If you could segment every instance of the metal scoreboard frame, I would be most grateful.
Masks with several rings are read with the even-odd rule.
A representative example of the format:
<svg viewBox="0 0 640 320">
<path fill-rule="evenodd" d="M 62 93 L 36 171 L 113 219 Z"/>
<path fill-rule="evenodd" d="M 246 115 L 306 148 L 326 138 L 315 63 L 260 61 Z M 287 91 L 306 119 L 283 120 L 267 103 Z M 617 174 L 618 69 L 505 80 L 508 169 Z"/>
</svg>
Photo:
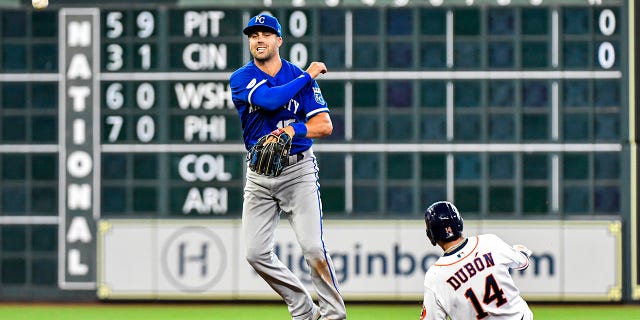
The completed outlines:
<svg viewBox="0 0 640 320">
<path fill-rule="evenodd" d="M 630 273 L 632 282 L 631 295 L 632 300 L 640 300 L 640 239 L 638 234 L 640 231 L 640 206 L 638 202 L 640 201 L 640 195 L 638 185 L 640 182 L 638 167 L 640 159 L 638 152 L 637 142 L 640 138 L 637 126 L 640 124 L 640 114 L 636 112 L 638 97 L 640 90 L 637 81 L 638 73 L 638 66 L 635 58 L 629 58 L 629 65 L 629 117 L 630 121 L 629 130 L 629 136 L 631 152 L 630 167 L 630 189 L 631 197 L 629 215 L 629 235 L 630 259 L 631 269 Z M 640 31 L 635 21 L 640 15 L 640 8 L 636 5 L 635 1 L 630 1 L 628 13 L 629 33 L 629 57 L 635 57 L 639 43 L 637 38 Z"/>
<path fill-rule="evenodd" d="M 185 203 L 167 207 L 182 209 L 176 215 L 154 216 L 148 220 L 153 223 L 187 216 L 195 222 L 232 213 L 233 200 L 239 193 L 245 167 L 231 164 L 243 158 L 244 148 L 238 136 L 228 138 L 238 125 L 224 119 L 236 112 L 229 106 L 230 94 L 225 86 L 233 67 L 251 58 L 240 30 L 260 5 L 277 14 L 288 30 L 304 24 L 315 33 L 300 32 L 300 42 L 285 46 L 286 54 L 304 65 L 322 49 L 301 50 L 312 41 L 337 41 L 319 32 L 319 22 L 309 20 L 304 15 L 319 8 L 332 9 L 343 14 L 346 27 L 343 43 L 344 67 L 323 75 L 322 80 L 344 86 L 342 106 L 337 110 L 344 139 L 323 141 L 313 147 L 320 154 L 344 154 L 344 179 L 334 179 L 322 185 L 329 190 L 343 190 L 340 208 L 348 219 L 362 219 L 352 214 L 358 207 L 356 157 L 365 154 L 378 154 L 384 166 L 391 154 L 443 155 L 442 195 L 452 199 L 459 194 L 456 188 L 456 155 L 482 154 L 481 158 L 496 154 L 549 154 L 548 214 L 541 219 L 577 220 L 563 215 L 562 153 L 620 154 L 621 176 L 616 181 L 622 185 L 618 215 L 592 214 L 587 220 L 605 221 L 618 218 L 622 223 L 622 259 L 622 280 L 630 286 L 616 287 L 613 300 L 640 300 L 640 247 L 639 232 L 637 124 L 640 118 L 635 111 L 637 66 L 635 62 L 637 6 L 634 1 L 618 0 L 477 0 L 432 0 L 417 4 L 412 1 L 293 1 L 289 4 L 267 1 L 239 0 L 223 2 L 219 7 L 206 6 L 198 1 L 160 4 L 145 3 L 132 7 L 123 3 L 75 8 L 76 3 L 51 4 L 50 10 L 58 10 L 57 73 L 0 73 L 0 85 L 6 82 L 58 82 L 57 144 L 15 144 L 0 142 L 0 154 L 23 154 L 56 153 L 58 161 L 57 216 L 0 216 L 0 225 L 58 225 L 58 254 L 57 286 L 63 290 L 100 290 L 97 275 L 102 262 L 95 252 L 107 220 L 120 217 L 103 213 L 106 192 L 115 188 L 103 179 L 103 157 L 118 156 L 129 159 L 141 155 L 157 155 L 162 176 L 150 181 L 167 183 L 156 197 Z M 549 23 L 551 31 L 549 67 L 531 71 L 514 68 L 455 68 L 453 10 L 462 8 L 517 7 L 553 8 Z M 549 81 L 549 139 L 531 142 L 456 141 L 454 126 L 456 84 L 472 80 L 495 81 Z M 432 70 L 393 68 L 356 68 L 357 58 L 352 54 L 357 42 L 353 34 L 353 10 L 366 8 L 383 12 L 405 8 L 431 8 L 445 11 L 443 49 L 446 54 L 445 68 Z M 359 81 L 389 82 L 407 81 L 416 92 L 420 81 L 437 81 L 445 83 L 443 112 L 446 130 L 443 141 L 422 142 L 416 128 L 408 140 L 386 141 L 382 134 L 376 141 L 358 141 L 356 124 L 355 85 Z M 565 80 L 620 80 L 621 103 L 619 107 L 621 134 L 619 141 L 567 142 L 557 138 L 562 135 L 560 83 Z M 597 58 L 589 62 L 591 68 L 559 68 L 561 58 L 558 10 L 564 5 L 574 8 L 613 7 L 619 10 L 601 17 L 600 28 L 609 29 L 612 17 L 619 22 L 615 36 L 620 53 L 610 44 L 592 52 L 602 53 L 605 64 L 612 51 L 619 65 L 598 65 Z M 185 92 L 207 91 L 210 105 L 198 104 L 198 110 L 188 101 L 182 110 L 170 111 L 172 95 L 164 92 L 177 91 Z M 187 31 L 187 25 L 176 26 L 171 14 L 185 14 L 193 8 L 193 21 L 208 21 Z M 363 42 L 382 46 L 409 40 L 410 36 L 389 34 L 382 40 L 363 37 Z M 136 101 L 138 109 L 127 113 L 109 105 L 109 98 Z M 413 182 L 408 186 L 385 177 L 382 187 L 374 189 L 383 193 L 386 188 L 410 188 L 423 182 Z M 478 221 L 492 221 L 486 200 L 480 200 Z M 150 35 L 148 9 L 159 15 L 151 18 L 171 26 L 156 27 Z M 134 193 L 132 184 L 148 185 L 129 173 L 126 177 L 127 191 Z M 236 27 L 237 37 L 227 35 L 218 44 L 216 37 L 228 26 Z M 524 205 L 514 204 L 512 221 L 531 218 L 521 213 Z M 181 67 L 165 52 L 183 49 Z M 380 196 L 380 210 L 389 209 L 393 200 Z M 185 57 L 199 54 L 210 58 L 186 63 Z M 414 196 L 409 207 L 421 208 L 420 196 Z M 196 132 L 177 134 L 173 131 L 187 131 L 187 117 Z M 296 42 L 296 34 L 286 34 L 284 42 Z M 178 161 L 182 172 L 171 172 L 173 163 Z M 220 24 L 226 14 L 234 22 L 228 25 Z M 602 38 L 613 33 L 602 29 L 597 36 Z M 527 191 L 516 191 L 515 199 L 522 198 Z M 391 122 L 394 114 L 381 118 Z M 118 54 L 122 58 L 119 62 L 111 59 Z M 386 124 L 381 124 L 385 132 L 391 131 Z M 481 187 L 489 184 L 478 178 Z M 407 218 L 400 215 L 380 218 Z M 618 230 L 620 224 L 615 221 L 611 224 Z M 151 54 L 165 50 L 157 58 Z M 185 199 L 196 199 L 190 206 Z M 137 222 L 145 215 L 132 217 Z M 382 52 L 379 61 L 387 58 Z M 419 162 L 409 167 L 419 168 Z M 382 177 L 386 168 L 379 169 Z"/>
</svg>

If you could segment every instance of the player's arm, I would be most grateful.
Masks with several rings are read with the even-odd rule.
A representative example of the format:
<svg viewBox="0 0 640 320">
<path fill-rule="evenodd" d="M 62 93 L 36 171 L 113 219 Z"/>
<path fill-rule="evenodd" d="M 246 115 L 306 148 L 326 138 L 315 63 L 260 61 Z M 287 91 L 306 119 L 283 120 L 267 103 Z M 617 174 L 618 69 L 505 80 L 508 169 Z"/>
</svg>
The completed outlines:
<svg viewBox="0 0 640 320">
<path fill-rule="evenodd" d="M 516 270 L 522 270 L 526 269 L 529 265 L 529 259 L 532 255 L 532 251 L 525 246 L 520 244 L 513 245 L 513 250 L 520 254 L 520 257 L 516 257 L 521 259 L 516 259 L 516 260 L 520 260 L 520 265 L 514 268 Z"/>
<path fill-rule="evenodd" d="M 303 88 L 313 80 L 308 73 L 304 73 L 299 76 L 288 83 L 280 86 L 272 87 L 267 86 L 266 79 L 259 79 L 251 72 L 244 70 L 233 74 L 230 78 L 230 85 L 232 92 L 232 99 L 236 105 L 244 103 L 257 106 L 264 109 L 275 110 L 281 107 L 287 103 Z"/>
<path fill-rule="evenodd" d="M 299 76 L 291 81 L 283 85 L 271 87 L 267 86 L 266 79 L 252 83 L 253 79 L 248 79 L 247 88 L 249 91 L 247 99 L 250 104 L 259 106 L 264 109 L 269 110 L 275 110 L 281 107 L 287 103 L 302 89 L 308 84 L 312 82 L 320 74 L 326 73 L 327 69 L 323 62 L 312 62 L 307 70 Z"/>
<path fill-rule="evenodd" d="M 499 256 L 502 262 L 501 263 L 514 270 L 525 270 L 529 265 L 529 258 L 531 255 L 531 250 L 522 245 L 517 245 L 511 246 L 499 237 L 493 234 L 483 235 L 491 244 L 493 248 L 492 252 L 496 257 Z"/>
<path fill-rule="evenodd" d="M 332 122 L 330 116 L 328 112 L 321 112 L 308 119 L 306 123 L 297 123 L 288 126 L 284 128 L 285 132 L 291 136 L 303 137 L 310 138 L 320 138 L 328 136 L 332 134 L 333 127 Z"/>
<path fill-rule="evenodd" d="M 301 95 L 301 110 L 299 112 L 304 114 L 306 121 L 293 123 L 285 128 L 294 129 L 286 132 L 290 134 L 294 132 L 296 137 L 301 137 L 313 139 L 325 137 L 331 135 L 333 128 L 327 104 L 323 97 L 318 83 L 314 80 L 305 90 Z M 307 72 L 316 76 L 327 71 L 323 63 L 313 62 Z"/>
<path fill-rule="evenodd" d="M 249 91 L 247 100 L 250 104 L 255 105 L 267 110 L 276 110 L 286 104 L 303 88 L 313 80 L 310 74 L 305 72 L 293 80 L 281 86 L 269 87 L 266 82 L 266 80 L 259 81 L 249 88 Z"/>
</svg>

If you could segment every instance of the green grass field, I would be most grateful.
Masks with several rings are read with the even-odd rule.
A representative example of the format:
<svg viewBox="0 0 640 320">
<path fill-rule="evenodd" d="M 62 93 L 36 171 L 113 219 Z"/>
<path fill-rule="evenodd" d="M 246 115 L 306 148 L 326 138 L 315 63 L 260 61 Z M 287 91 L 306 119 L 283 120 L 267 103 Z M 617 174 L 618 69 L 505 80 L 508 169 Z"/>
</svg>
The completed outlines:
<svg viewBox="0 0 640 320">
<path fill-rule="evenodd" d="M 284 305 L 274 304 L 176 304 L 151 303 L 149 304 L 0 304 L 0 319 L 5 320 L 283 320 L 290 319 Z M 535 319 L 554 320 L 640 320 L 640 305 L 555 305 L 553 306 L 532 304 Z M 348 306 L 349 320 L 377 320 L 418 319 L 421 307 L 417 305 L 407 305 L 353 304 Z"/>
</svg>

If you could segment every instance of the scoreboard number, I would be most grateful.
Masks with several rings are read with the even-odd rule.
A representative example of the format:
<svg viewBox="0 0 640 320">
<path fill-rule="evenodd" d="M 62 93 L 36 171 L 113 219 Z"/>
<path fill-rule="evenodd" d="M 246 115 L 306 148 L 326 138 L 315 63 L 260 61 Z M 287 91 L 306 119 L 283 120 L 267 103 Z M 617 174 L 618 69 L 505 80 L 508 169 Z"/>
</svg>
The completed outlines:
<svg viewBox="0 0 640 320">
<path fill-rule="evenodd" d="M 153 34 L 155 30 L 155 19 L 152 13 L 148 11 L 141 11 L 136 18 L 138 28 L 137 35 L 140 38 L 147 38 Z"/>
<path fill-rule="evenodd" d="M 154 106 L 155 100 L 155 89 L 150 83 L 146 82 L 140 84 L 137 89 L 136 94 L 136 101 L 139 108 L 143 110 L 148 110 Z"/>
<path fill-rule="evenodd" d="M 136 134 L 139 141 L 146 143 L 152 141 L 155 135 L 155 123 L 152 117 L 146 115 L 142 115 L 144 116 L 139 117 L 136 126 Z"/>
<path fill-rule="evenodd" d="M 105 24 L 107 29 L 106 37 L 113 39 L 120 37 L 123 33 L 124 29 L 121 19 L 122 19 L 122 12 L 118 11 L 110 11 L 106 16 L 106 20 Z"/>
<path fill-rule="evenodd" d="M 149 11 L 141 11 L 135 15 L 135 24 L 136 28 L 135 35 L 138 39 L 147 39 L 155 34 L 156 27 L 154 14 Z M 117 39 L 122 38 L 125 34 L 124 14 L 120 11 L 107 12 L 105 19 L 105 26 L 106 32 L 105 34 L 108 39 Z M 125 65 L 124 61 L 126 52 L 121 44 L 112 43 L 108 45 L 106 49 L 107 53 L 107 58 L 106 71 L 121 71 Z M 136 64 L 143 70 L 150 70 L 152 66 L 152 50 L 150 44 L 144 43 L 137 46 L 136 52 L 138 55 L 138 60 Z"/>
<path fill-rule="evenodd" d="M 605 69 L 610 69 L 615 63 L 616 55 L 614 46 L 610 42 L 604 41 L 606 42 L 601 43 L 598 50 L 598 60 L 601 67 Z M 609 9 L 605 9 L 600 13 L 598 25 L 601 33 L 606 36 L 611 36 L 615 32 L 616 26 L 616 18 L 613 12 Z"/>
<path fill-rule="evenodd" d="M 156 134 L 156 127 L 155 120 L 150 115 L 142 115 L 137 118 L 135 125 L 135 131 L 136 137 L 139 142 L 146 143 L 153 141 Z M 135 99 L 137 108 L 144 111 L 148 111 L 154 107 L 156 99 L 156 95 L 154 86 L 148 82 L 139 83 L 136 89 Z M 109 85 L 106 90 L 105 102 L 109 110 L 121 110 L 126 102 L 123 92 L 124 86 L 119 82 L 114 82 Z M 112 143 L 116 143 L 121 135 L 123 127 L 125 126 L 125 120 L 123 116 L 119 115 L 109 115 L 105 117 L 105 123 L 109 126 L 108 138 L 108 142 Z"/>
<path fill-rule="evenodd" d="M 116 71 L 120 70 L 123 66 L 123 48 L 118 44 L 111 44 L 107 46 L 107 53 L 108 53 L 107 57 L 108 61 L 106 67 L 107 71 Z"/>
</svg>

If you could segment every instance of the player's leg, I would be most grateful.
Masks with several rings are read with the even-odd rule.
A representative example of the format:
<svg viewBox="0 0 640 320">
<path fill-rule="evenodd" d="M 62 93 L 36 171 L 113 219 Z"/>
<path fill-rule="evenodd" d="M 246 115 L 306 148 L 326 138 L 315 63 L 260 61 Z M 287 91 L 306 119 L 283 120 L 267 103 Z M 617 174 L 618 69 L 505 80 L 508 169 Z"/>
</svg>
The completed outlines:
<svg viewBox="0 0 640 320">
<path fill-rule="evenodd" d="M 274 240 L 274 233 L 279 221 L 279 214 L 280 210 L 270 195 L 270 190 L 266 189 L 255 183 L 247 179 L 244 192 L 244 197 L 242 219 L 243 232 L 246 249 L 246 258 L 249 263 L 256 271 L 285 301 L 294 320 L 303 319 L 310 319 L 314 306 L 311 296 L 300 281 L 277 257 L 273 252 Z M 255 177 L 259 179 L 268 179 L 264 177 Z"/>
<path fill-rule="evenodd" d="M 323 234 L 322 215 L 322 208 L 318 186 L 317 171 L 314 157 L 306 163 L 295 166 L 295 173 L 292 169 L 289 174 L 297 177 L 294 182 L 285 186 L 277 195 L 282 195 L 281 207 L 288 214 L 288 218 L 296 235 L 306 261 L 310 268 L 310 276 L 317 293 L 323 317 L 327 319 L 346 319 L 346 309 L 338 288 L 338 284 L 333 263 L 330 257 Z"/>
</svg>

